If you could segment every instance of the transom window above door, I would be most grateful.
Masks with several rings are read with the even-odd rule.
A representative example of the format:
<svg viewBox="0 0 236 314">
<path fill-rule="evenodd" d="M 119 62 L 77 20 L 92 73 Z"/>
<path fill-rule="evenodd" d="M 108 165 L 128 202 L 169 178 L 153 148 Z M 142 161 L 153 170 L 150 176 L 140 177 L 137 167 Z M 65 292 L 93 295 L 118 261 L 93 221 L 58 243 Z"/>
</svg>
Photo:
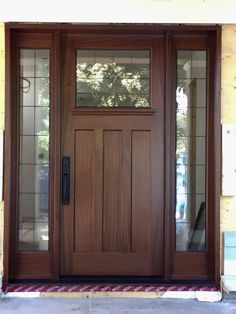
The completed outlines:
<svg viewBox="0 0 236 314">
<path fill-rule="evenodd" d="M 85 50 L 77 49 L 76 74 L 76 107 L 103 107 L 107 108 L 112 107 L 124 107 L 145 108 L 150 107 L 150 50 Z"/>
</svg>

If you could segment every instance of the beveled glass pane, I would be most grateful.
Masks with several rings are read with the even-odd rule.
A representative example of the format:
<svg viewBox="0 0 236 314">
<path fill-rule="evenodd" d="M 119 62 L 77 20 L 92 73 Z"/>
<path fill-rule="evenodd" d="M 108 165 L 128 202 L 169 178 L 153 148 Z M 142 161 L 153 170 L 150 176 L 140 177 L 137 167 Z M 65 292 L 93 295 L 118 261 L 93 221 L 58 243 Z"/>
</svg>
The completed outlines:
<svg viewBox="0 0 236 314">
<path fill-rule="evenodd" d="M 20 250 L 33 251 L 44 251 L 48 250 L 48 224 L 42 223 L 20 223 L 19 226 L 19 248 Z"/>
<path fill-rule="evenodd" d="M 185 110 L 187 111 L 181 111 L 177 110 L 176 115 L 176 123 L 178 137 L 179 136 L 183 137 L 190 136 L 190 127 L 189 129 L 190 118 L 188 113 L 189 109 Z"/>
<path fill-rule="evenodd" d="M 178 79 L 191 78 L 191 60 L 192 52 L 190 51 L 178 51 L 177 56 L 177 75 Z"/>
<path fill-rule="evenodd" d="M 35 106 L 49 106 L 49 79 L 47 78 L 39 78 L 35 79 Z"/>
<path fill-rule="evenodd" d="M 135 64 L 148 64 L 149 66 L 150 62 L 150 55 L 149 51 L 142 50 L 138 51 L 140 50 L 136 50 L 132 51 L 132 63 Z"/>
<path fill-rule="evenodd" d="M 36 222 L 40 222 L 44 223 L 47 222 L 48 218 L 48 194 L 28 193 L 21 193 L 20 196 L 20 214 L 19 221 L 22 222 L 31 222 L 35 223 Z"/>
<path fill-rule="evenodd" d="M 188 165 L 189 163 L 188 156 L 189 158 L 190 144 L 190 137 L 182 136 L 177 136 L 176 141 L 176 157 L 177 163 L 179 163 L 181 165 Z"/>
<path fill-rule="evenodd" d="M 206 144 L 206 118 L 207 82 L 206 78 L 207 66 L 207 55 L 205 51 L 178 51 L 177 56 L 177 71 L 176 94 L 176 251 L 186 251 L 190 250 L 197 251 L 205 250 L 205 230 L 206 204 L 205 199 L 206 189 L 205 185 L 206 177 L 206 152 L 205 148 Z"/>
<path fill-rule="evenodd" d="M 20 109 L 21 113 L 20 133 L 23 135 L 34 135 L 35 131 L 35 125 L 34 120 L 35 122 L 34 115 L 34 107 L 23 107 Z"/>
<path fill-rule="evenodd" d="M 43 251 L 48 250 L 48 234 L 49 236 L 48 229 L 48 223 L 37 223 L 35 224 L 34 235 L 34 242 L 38 244 L 38 250 L 42 250 Z"/>
<path fill-rule="evenodd" d="M 149 95 L 135 94 L 137 95 L 131 95 L 132 101 L 133 106 L 136 108 L 142 108 L 149 107 L 150 100 L 149 99 Z"/>
<path fill-rule="evenodd" d="M 35 209 L 36 207 L 35 213 L 35 217 L 37 222 L 42 222 L 46 223 L 48 222 L 48 218 L 49 200 L 49 195 L 50 194 L 46 193 L 35 194 Z"/>
<path fill-rule="evenodd" d="M 136 75 L 142 77 L 140 78 L 145 78 L 149 79 L 150 75 L 150 67 L 149 63 L 138 64 L 137 62 L 137 64 L 133 64 L 132 69 L 135 74 L 136 72 Z M 149 80 L 147 80 L 147 81 L 149 85 Z"/>
<path fill-rule="evenodd" d="M 36 192 L 39 193 L 48 193 L 49 191 L 49 165 L 45 164 L 41 165 L 36 166 L 36 176 L 37 174 L 36 183 Z"/>
<path fill-rule="evenodd" d="M 44 135 L 42 136 L 36 136 L 35 139 L 35 163 L 38 164 L 48 164 L 49 162 L 49 137 L 48 135 Z"/>
<path fill-rule="evenodd" d="M 199 107 L 206 107 L 207 95 L 206 89 L 207 85 L 206 79 L 197 79 L 196 82 L 196 106 Z"/>
<path fill-rule="evenodd" d="M 206 100 L 207 96 L 206 91 L 206 79 L 197 79 L 193 78 L 195 79 L 178 79 L 177 82 L 177 102 L 178 108 L 182 109 L 188 107 L 205 107 L 206 105 Z"/>
<path fill-rule="evenodd" d="M 114 52 L 110 50 L 96 50 L 95 53 L 95 64 L 98 63 L 98 64 L 101 63 L 106 65 L 110 63 L 113 63 L 114 57 Z"/>
<path fill-rule="evenodd" d="M 21 72 L 19 105 L 20 103 L 20 137 L 19 184 L 19 211 L 18 215 L 19 219 L 18 230 L 19 239 L 18 246 L 19 250 L 48 250 L 48 231 L 49 191 L 49 133 L 50 95 L 49 90 L 50 86 L 50 51 L 47 49 L 20 49 L 20 66 Z"/>
<path fill-rule="evenodd" d="M 38 250 L 38 244 L 34 242 L 34 223 L 19 223 L 19 249 L 22 250 Z"/>
<path fill-rule="evenodd" d="M 35 65 L 35 50 L 33 49 L 21 49 L 20 52 L 20 73 L 21 77 L 34 77 Z"/>
<path fill-rule="evenodd" d="M 122 106 L 133 107 L 150 107 L 149 90 L 150 92 L 150 52 L 146 50 L 135 51 L 131 50 L 77 50 L 76 81 L 76 90 L 77 94 L 76 101 L 76 106 L 87 107 L 93 106 L 100 107 L 118 107 Z"/>
<path fill-rule="evenodd" d="M 196 119 L 196 136 L 205 136 L 206 134 L 206 109 L 204 108 L 197 108 L 195 113 L 196 114 L 192 116 Z"/>
<path fill-rule="evenodd" d="M 21 165 L 20 168 L 20 192 L 23 193 L 48 193 L 49 181 L 49 167 L 47 164 L 39 165 L 31 165 L 27 164 L 25 165 Z"/>
<path fill-rule="evenodd" d="M 21 80 L 20 84 L 22 93 L 21 91 L 20 105 L 23 106 L 34 106 L 34 104 L 35 98 L 34 100 L 35 93 L 34 88 L 35 83 L 35 79 L 34 78 L 22 77 Z"/>
<path fill-rule="evenodd" d="M 33 223 L 35 219 L 35 194 L 32 193 L 28 194 L 24 193 L 23 195 L 21 192 L 19 200 L 19 222 L 22 223 Z"/>
<path fill-rule="evenodd" d="M 77 82 L 77 90 L 78 94 L 82 94 L 86 93 L 84 94 L 92 93 L 93 89 L 93 87 L 91 83 L 90 84 L 90 80 L 84 80 L 78 79 Z"/>
<path fill-rule="evenodd" d="M 49 131 L 49 107 L 36 107 L 35 110 L 35 135 L 39 135 L 37 136 L 44 135 L 48 135 Z"/>
<path fill-rule="evenodd" d="M 35 166 L 33 165 L 21 165 L 20 168 L 20 192 L 23 193 L 35 193 L 36 191 L 36 182 L 35 182 L 37 179 L 35 172 Z"/>
<path fill-rule="evenodd" d="M 206 61 L 207 63 L 206 55 L 206 51 L 193 51 L 192 54 L 192 77 L 195 78 L 206 78 L 207 73 L 206 72 Z"/>
<path fill-rule="evenodd" d="M 201 137 L 196 137 L 196 148 L 195 146 L 196 152 L 196 164 L 199 165 L 205 165 L 206 161 L 205 150 L 206 141 L 205 136 Z"/>
<path fill-rule="evenodd" d="M 49 50 L 47 49 L 38 49 L 36 50 L 35 51 L 35 68 L 36 66 L 35 72 L 35 76 L 38 77 L 48 77 L 49 75 Z"/>
<path fill-rule="evenodd" d="M 204 194 L 205 192 L 205 165 L 203 166 L 195 166 L 193 165 L 190 170 L 190 171 L 194 172 L 192 173 L 196 176 L 194 179 L 194 176 L 192 180 L 194 181 L 195 178 L 196 181 L 195 183 L 193 182 L 195 186 L 194 192 Z"/>
<path fill-rule="evenodd" d="M 21 158 L 20 159 L 20 163 L 23 164 L 34 164 L 35 162 L 35 151 L 34 146 L 35 148 L 35 136 L 21 136 L 20 153 Z"/>
<path fill-rule="evenodd" d="M 87 107 L 93 107 L 95 102 L 95 100 L 93 94 L 89 93 L 78 93 L 77 96 L 77 103 L 81 104 L 80 105 L 80 106 Z"/>
</svg>

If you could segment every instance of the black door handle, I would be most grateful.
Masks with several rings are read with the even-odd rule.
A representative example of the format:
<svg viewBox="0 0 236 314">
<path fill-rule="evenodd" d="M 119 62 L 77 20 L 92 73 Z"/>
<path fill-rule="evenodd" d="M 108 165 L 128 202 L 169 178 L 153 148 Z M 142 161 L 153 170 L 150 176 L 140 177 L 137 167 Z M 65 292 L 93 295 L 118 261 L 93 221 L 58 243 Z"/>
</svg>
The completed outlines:
<svg viewBox="0 0 236 314">
<path fill-rule="evenodd" d="M 63 156 L 62 159 L 62 204 L 65 205 L 69 205 L 70 201 L 70 157 L 67 156 Z"/>
</svg>

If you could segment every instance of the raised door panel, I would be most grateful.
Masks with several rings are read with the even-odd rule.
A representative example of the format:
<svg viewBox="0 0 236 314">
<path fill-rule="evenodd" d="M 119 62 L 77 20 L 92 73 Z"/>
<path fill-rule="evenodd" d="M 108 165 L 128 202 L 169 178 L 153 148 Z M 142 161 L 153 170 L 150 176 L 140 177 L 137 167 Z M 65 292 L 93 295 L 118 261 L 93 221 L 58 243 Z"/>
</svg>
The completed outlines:
<svg viewBox="0 0 236 314">
<path fill-rule="evenodd" d="M 152 221 L 151 212 L 152 208 L 151 195 L 151 131 L 133 131 L 132 134 L 132 252 L 150 252 L 151 246 L 151 232 Z"/>
<path fill-rule="evenodd" d="M 88 252 L 99 251 L 101 248 L 101 240 L 98 235 L 102 231 L 99 229 L 101 217 L 101 212 L 99 204 L 99 199 L 101 186 L 100 175 L 101 168 L 100 155 L 100 148 L 97 143 L 100 132 L 93 130 L 75 130 L 75 145 L 74 168 L 75 169 L 74 176 L 74 252 Z"/>
<path fill-rule="evenodd" d="M 126 131 L 126 132 L 119 130 L 104 130 L 104 145 L 103 152 L 104 150 L 103 163 L 103 180 L 104 184 L 103 191 L 103 252 L 130 252 L 130 227 L 131 205 L 131 195 L 130 191 L 131 187 L 131 182 L 130 178 L 131 174 L 131 157 L 130 132 Z"/>
<path fill-rule="evenodd" d="M 156 253 L 153 255 L 153 249 L 158 250 L 162 246 L 160 237 L 155 243 L 157 222 L 155 218 L 158 214 L 153 212 L 153 205 L 152 196 L 153 192 L 152 183 L 153 155 L 152 144 L 152 129 L 113 129 L 87 128 L 79 129 L 75 128 L 71 133 L 71 142 L 70 151 L 75 154 L 72 158 L 72 183 L 70 213 L 74 216 L 67 220 L 67 230 L 73 243 L 68 243 L 68 251 L 69 257 L 62 257 L 66 262 L 66 266 L 62 268 L 63 274 L 84 275 L 152 275 L 161 273 L 161 263 L 155 264 Z M 155 210 L 162 212 L 156 205 Z M 157 254 L 160 258 L 163 254 Z"/>
</svg>

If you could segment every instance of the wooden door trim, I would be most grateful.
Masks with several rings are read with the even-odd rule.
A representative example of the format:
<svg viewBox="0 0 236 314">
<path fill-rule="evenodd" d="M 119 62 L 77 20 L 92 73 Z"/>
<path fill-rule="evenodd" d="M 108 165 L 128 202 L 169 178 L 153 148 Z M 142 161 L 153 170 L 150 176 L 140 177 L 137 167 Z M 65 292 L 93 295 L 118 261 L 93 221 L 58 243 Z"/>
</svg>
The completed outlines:
<svg viewBox="0 0 236 314">
<path fill-rule="evenodd" d="M 24 23 L 10 22 L 6 23 L 7 27 L 13 30 L 30 32 L 34 32 L 37 30 L 42 32 L 55 31 L 60 31 L 69 33 L 74 34 L 84 34 L 82 33 L 91 34 L 131 34 L 140 34 L 141 31 L 144 34 L 154 34 L 160 33 L 165 34 L 165 32 L 177 32 L 185 34 L 188 33 L 204 33 L 210 31 L 214 31 L 218 30 L 219 26 L 217 25 L 197 25 L 175 24 L 170 25 L 154 24 L 141 24 L 137 23 L 132 25 L 126 23 L 122 24 L 94 24 L 80 23 L 76 24 L 48 23 L 44 23 L 40 24 L 36 23 Z"/>
<path fill-rule="evenodd" d="M 52 244 L 51 248 L 52 252 L 51 257 L 52 272 L 52 276 L 53 280 L 59 280 L 59 250 L 60 236 L 59 232 L 60 226 L 61 186 L 58 184 L 61 180 L 61 147 L 60 149 L 61 141 L 61 110 L 60 112 L 61 104 L 61 99 L 62 95 L 61 88 L 61 62 L 62 58 L 61 53 L 62 49 L 61 44 L 61 34 L 59 31 L 55 31 L 53 39 L 52 60 L 54 64 L 53 69 L 52 91 L 51 114 L 50 124 L 51 128 L 50 136 L 51 148 L 51 158 L 52 162 L 51 167 L 52 172 L 51 179 L 51 185 L 52 191 L 50 196 L 53 195 L 51 198 L 51 205 L 50 203 L 52 209 L 50 225 L 51 231 L 51 244 Z"/>
<path fill-rule="evenodd" d="M 214 177 L 212 181 L 212 190 L 210 196 L 212 202 L 211 206 L 212 208 L 208 220 L 214 222 L 213 224 L 209 224 L 209 237 L 208 241 L 212 244 L 212 248 L 209 254 L 209 266 L 213 265 L 209 270 L 211 278 L 214 279 L 218 287 L 220 287 L 220 265 L 221 261 L 220 246 L 220 200 L 221 190 L 220 186 L 221 180 L 221 108 L 221 47 L 222 30 L 219 26 L 214 35 L 209 38 L 210 42 L 210 50 L 213 58 L 210 59 L 212 72 L 211 72 L 212 83 L 209 87 L 210 96 L 210 100 L 213 104 L 209 113 L 209 129 L 213 128 L 213 132 L 211 133 L 209 138 L 208 153 L 209 158 L 208 162 L 208 166 L 211 167 L 210 171 L 210 175 L 214 173 Z M 213 119 L 210 119 L 211 115 Z"/>
<path fill-rule="evenodd" d="M 163 34 L 166 38 L 166 85 L 165 89 L 166 97 L 165 124 L 165 192 L 165 279 L 171 279 L 173 268 L 173 256 L 174 218 L 173 213 L 174 207 L 173 196 L 175 192 L 171 179 L 173 177 L 175 169 L 171 165 L 171 155 L 173 159 L 173 148 L 171 151 L 170 146 L 173 141 L 173 135 L 171 123 L 168 119 L 169 113 L 173 117 L 173 105 L 175 98 L 173 89 L 173 81 L 168 77 L 171 73 L 171 66 L 167 61 L 173 58 L 172 51 L 172 36 L 178 34 L 186 34 L 190 35 L 212 33 L 212 46 L 216 50 L 214 91 L 211 96 L 214 103 L 214 116 L 213 121 L 214 133 L 212 139 L 214 150 L 213 166 L 215 173 L 215 183 L 212 192 L 212 196 L 214 207 L 214 213 L 211 218 L 214 222 L 212 229 L 213 236 L 211 240 L 214 247 L 214 251 L 209 257 L 212 266 L 211 277 L 219 285 L 220 271 L 220 206 L 219 202 L 220 198 L 220 183 L 221 143 L 220 139 L 221 135 L 220 126 L 220 78 L 221 56 L 221 27 L 217 26 L 153 25 L 81 25 L 47 24 L 30 24 L 6 23 L 6 31 L 5 36 L 6 40 L 5 101 L 5 142 L 4 157 L 5 161 L 4 168 L 4 276 L 3 278 L 5 286 L 9 281 L 9 266 L 11 250 L 10 243 L 12 220 L 13 217 L 12 212 L 13 193 L 14 187 L 12 171 L 14 171 L 14 147 L 13 142 L 14 134 L 13 130 L 14 126 L 14 107 L 16 103 L 15 97 L 13 93 L 12 56 L 14 48 L 13 46 L 12 35 L 21 33 L 28 34 L 36 33 L 41 34 L 49 33 L 53 34 L 53 44 L 55 47 L 53 54 L 56 59 L 55 63 L 57 70 L 54 71 L 55 79 L 53 86 L 55 90 L 52 97 L 53 103 L 54 117 L 51 121 L 51 126 L 53 126 L 52 135 L 54 138 L 53 149 L 55 149 L 55 162 L 52 166 L 54 173 L 52 178 L 53 184 L 53 194 L 57 196 L 51 201 L 53 208 L 53 214 L 50 222 L 53 226 L 51 234 L 52 253 L 51 255 L 50 266 L 53 271 L 51 277 L 55 280 L 59 280 L 59 227 L 60 187 L 56 182 L 60 176 L 60 107 L 61 91 L 60 87 L 61 75 L 60 53 L 61 49 L 60 40 L 64 33 L 78 33 L 91 35 L 96 34 L 140 35 L 140 33 L 147 36 L 150 35 Z M 169 200 L 168 196 L 169 191 L 172 195 Z M 147 114 L 152 114 L 149 110 Z"/>
<path fill-rule="evenodd" d="M 60 192 L 60 187 L 57 182 L 60 180 L 60 131 L 60 100 L 60 32 L 48 32 L 44 33 L 36 32 L 36 34 L 13 31 L 10 25 L 6 24 L 6 80 L 5 125 L 5 136 L 6 140 L 4 158 L 8 162 L 4 164 L 4 269 L 4 286 L 8 283 L 11 278 L 33 278 L 50 279 L 59 280 L 59 266 L 57 257 L 59 253 L 58 245 L 59 241 L 59 215 L 58 217 L 60 202 L 59 198 Z M 19 128 L 18 124 L 17 91 L 17 82 L 19 75 L 14 74 L 18 67 L 15 63 L 19 41 L 22 47 L 29 48 L 37 48 L 48 47 L 51 51 L 51 82 L 50 147 L 50 203 L 49 207 L 50 213 L 49 224 L 51 233 L 50 246 L 48 252 L 29 252 L 23 251 L 17 252 L 15 242 L 16 244 L 17 225 L 16 212 L 17 192 L 16 181 L 18 170 L 18 140 Z M 27 262 L 28 268 L 23 267 L 24 262 Z M 39 276 L 39 269 L 43 270 Z"/>
<path fill-rule="evenodd" d="M 74 78 L 71 74 L 75 67 L 75 61 L 71 58 L 75 56 L 74 48 L 80 47 L 86 50 L 88 38 L 86 36 L 86 42 L 84 47 L 80 40 L 81 35 L 71 39 L 71 34 L 64 38 L 66 53 L 65 67 L 67 71 L 64 80 L 65 87 L 62 88 L 68 92 L 67 97 L 64 101 L 63 117 L 69 117 L 74 120 L 64 121 L 62 128 L 68 129 L 67 126 L 73 123 L 78 123 L 79 127 L 74 126 L 75 130 L 77 127 L 81 130 L 87 129 L 92 130 L 97 128 L 105 129 L 111 131 L 120 128 L 139 130 L 149 130 L 149 122 L 157 139 L 158 136 L 158 143 L 161 143 L 160 147 L 153 146 L 153 156 L 159 155 L 151 160 L 160 160 L 160 167 L 154 163 L 152 164 L 153 173 L 156 173 L 155 178 L 159 177 L 161 181 L 157 197 L 156 188 L 157 184 L 155 179 L 151 182 L 155 183 L 155 192 L 152 187 L 152 198 L 156 200 L 158 196 L 158 201 L 152 202 L 155 209 L 159 205 L 162 218 L 163 191 L 164 189 L 162 181 L 163 177 L 163 144 L 164 136 L 163 132 L 164 102 L 164 92 L 159 82 L 163 82 L 164 70 L 164 36 L 159 37 L 155 41 L 150 38 L 144 42 L 146 47 L 153 50 L 154 56 L 152 66 L 152 87 L 156 87 L 154 92 L 159 95 L 158 101 L 154 101 L 153 107 L 157 107 L 156 113 L 157 117 L 147 117 L 143 115 L 143 110 L 139 110 L 138 117 L 136 113 L 132 120 L 128 117 L 120 118 L 120 108 L 115 110 L 116 118 L 112 123 L 107 117 L 92 117 L 89 115 L 85 117 L 77 116 L 73 113 L 79 113 L 79 110 L 74 110 Z M 73 198 L 71 198 L 71 205 L 66 208 L 62 207 L 62 214 L 64 217 L 61 222 L 62 229 L 66 235 L 62 238 L 69 239 L 67 244 L 62 242 L 62 247 L 67 248 L 66 254 L 62 256 L 61 265 L 62 275 L 68 275 L 72 271 L 76 274 L 85 274 L 85 270 L 83 269 L 83 265 L 88 266 L 88 263 L 82 264 L 79 258 L 83 260 L 83 252 L 76 253 L 72 254 L 72 247 L 68 247 L 73 243 L 73 237 L 71 233 L 71 227 L 73 223 L 70 219 L 73 206 Z M 118 47 L 127 47 L 131 49 L 140 48 L 142 47 L 141 38 L 137 45 L 136 37 L 129 38 L 129 44 L 126 45 L 128 39 L 124 36 L 119 36 L 119 40 Z M 71 135 L 62 134 L 65 150 L 65 155 L 71 156 L 71 173 L 73 173 L 73 147 L 69 148 L 69 139 L 74 137 L 70 129 Z M 159 262 L 153 263 L 153 275 L 155 266 L 161 276 L 162 274 L 163 265 L 162 258 L 162 250 L 151 250 L 160 256 Z M 100 48 L 105 49 L 113 47 L 116 48 L 116 41 L 110 41 L 99 42 Z M 160 226 L 155 234 L 155 243 L 160 242 L 160 233 L 163 227 L 163 220 L 161 217 L 160 222 Z M 129 259 L 119 256 L 116 251 L 117 261 L 126 260 L 131 268 L 131 261 L 136 257 L 131 254 Z M 97 262 L 95 267 L 89 270 L 89 274 L 96 273 L 96 269 L 104 258 L 97 256 Z M 91 260 L 95 263 L 95 254 L 91 253 Z M 71 189 L 74 190 L 74 180 L 71 178 Z M 100 112 L 100 109 L 95 108 L 90 113 Z M 120 262 L 116 275 L 123 267 Z M 135 269 L 134 265 L 130 271 L 134 275 Z M 78 263 L 74 263 L 72 257 L 78 260 Z M 141 271 L 141 264 L 135 266 Z M 134 114 L 136 109 L 128 110 Z M 147 273 L 147 268 L 143 274 L 151 274 L 151 272 Z M 145 259 L 145 256 L 140 256 L 140 259 Z M 79 273 L 78 265 L 82 268 Z M 154 124 L 154 119 L 159 122 Z M 97 48 L 97 42 L 93 43 Z M 109 266 L 105 271 L 109 272 Z M 100 253 L 105 256 L 104 251 Z M 110 256 L 107 260 L 114 257 Z M 162 240 L 159 245 L 162 246 Z M 110 113 L 107 109 L 105 112 Z M 157 257 L 153 256 L 152 260 Z M 160 106 L 156 106 L 158 102 Z M 96 151 L 100 150 L 97 147 Z M 126 275 L 128 270 L 125 270 Z M 91 49 L 91 43 L 89 43 Z"/>
<path fill-rule="evenodd" d="M 8 159 L 8 163 L 4 162 L 4 227 L 3 250 L 3 269 L 4 273 L 3 280 L 3 288 L 7 285 L 9 281 L 9 266 L 10 244 L 10 221 L 11 195 L 12 178 L 11 174 L 12 162 L 11 158 L 12 142 L 12 138 L 11 127 L 12 123 L 11 120 L 12 116 L 11 105 L 12 101 L 11 84 L 11 47 L 11 43 L 10 39 L 11 33 L 10 29 L 6 26 L 5 33 L 5 82 L 5 134 L 4 157 L 4 161 Z"/>
<path fill-rule="evenodd" d="M 172 32 L 166 32 L 166 61 L 165 102 L 165 173 L 165 203 L 164 207 L 165 223 L 165 271 L 164 276 L 166 280 L 170 280 L 173 271 L 174 245 L 174 229 L 175 219 L 174 215 L 175 207 L 175 180 L 172 179 L 175 177 L 175 163 L 172 161 L 175 160 L 175 139 L 174 135 L 175 131 L 175 106 L 172 105 L 175 103 L 175 82 L 172 77 L 173 73 L 174 65 L 173 40 L 173 36 Z M 169 191 L 169 194 L 166 192 Z"/>
<path fill-rule="evenodd" d="M 207 230 L 206 237 L 206 252 L 175 252 L 175 217 L 173 216 L 175 212 L 175 203 L 173 199 L 172 203 L 173 209 L 170 211 L 172 216 L 169 221 L 172 225 L 170 231 L 173 235 L 170 240 L 170 246 L 173 253 L 173 258 L 170 266 L 172 279 L 184 279 L 203 278 L 214 281 L 219 287 L 220 283 L 220 180 L 221 150 L 220 104 L 220 78 L 221 56 L 221 29 L 219 26 L 216 31 L 208 33 L 194 41 L 187 35 L 173 34 L 173 54 L 177 49 L 190 50 L 198 50 L 203 49 L 207 50 L 210 57 L 208 57 L 209 63 L 208 92 L 207 133 L 206 174 L 206 198 L 208 202 L 208 212 L 206 215 L 206 226 Z M 175 125 L 169 129 L 171 138 L 175 138 Z M 195 269 L 191 269 L 190 265 L 198 258 L 198 262 Z M 172 151 L 172 161 L 175 157 L 175 152 Z M 176 189 L 175 185 L 170 188 Z M 175 82 L 173 92 L 175 93 Z M 173 104 L 175 103 L 175 99 L 173 99 Z M 196 271 L 198 268 L 198 277 Z M 171 195 L 175 195 L 174 191 Z"/>
</svg>

